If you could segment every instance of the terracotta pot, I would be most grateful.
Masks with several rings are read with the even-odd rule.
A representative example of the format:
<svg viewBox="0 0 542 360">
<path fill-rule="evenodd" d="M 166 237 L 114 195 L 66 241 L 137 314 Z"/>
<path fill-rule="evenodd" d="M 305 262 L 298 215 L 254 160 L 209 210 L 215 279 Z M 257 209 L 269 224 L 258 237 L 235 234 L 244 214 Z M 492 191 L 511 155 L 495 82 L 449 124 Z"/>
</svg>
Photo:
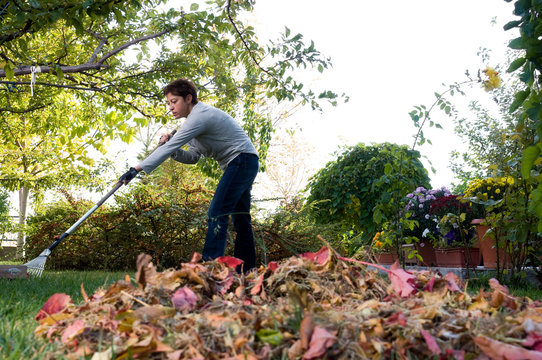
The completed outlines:
<svg viewBox="0 0 542 360">
<path fill-rule="evenodd" d="M 425 242 L 416 243 L 416 248 L 423 260 L 421 261 L 418 260 L 418 265 L 423 266 L 431 267 L 436 265 L 437 264 L 435 254 L 435 249 L 432 243 L 428 241 L 423 241 Z"/>
<path fill-rule="evenodd" d="M 441 267 L 451 267 L 466 268 L 466 257 L 467 255 L 464 248 L 448 248 L 444 249 L 435 249 L 435 256 L 437 265 Z M 474 247 L 468 249 L 470 254 L 469 265 L 470 268 L 474 268 L 479 265 L 480 261 L 480 253 L 479 249 Z"/>
<path fill-rule="evenodd" d="M 381 264 L 386 265 L 393 264 L 397 259 L 398 261 L 398 257 L 396 253 L 386 252 L 388 253 L 375 253 L 374 255 L 378 264 Z"/>
<path fill-rule="evenodd" d="M 477 245 L 480 249 L 480 254 L 484 268 L 491 269 L 496 269 L 497 265 L 497 251 L 494 233 L 490 233 L 486 235 L 487 231 L 490 230 L 490 226 L 484 224 L 485 219 L 473 219 L 471 224 L 475 225 L 477 233 Z M 507 268 L 511 266 L 509 258 L 505 251 L 501 248 L 498 253 L 499 255 L 499 264 L 500 268 Z M 504 260 L 506 255 L 506 261 Z"/>
</svg>

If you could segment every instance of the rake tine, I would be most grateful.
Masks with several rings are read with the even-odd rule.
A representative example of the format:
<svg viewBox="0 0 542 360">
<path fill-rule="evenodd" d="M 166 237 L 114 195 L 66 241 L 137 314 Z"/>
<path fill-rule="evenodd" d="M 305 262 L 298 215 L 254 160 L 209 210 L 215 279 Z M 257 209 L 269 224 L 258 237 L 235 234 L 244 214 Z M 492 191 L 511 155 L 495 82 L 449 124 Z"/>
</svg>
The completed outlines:
<svg viewBox="0 0 542 360">
<path fill-rule="evenodd" d="M 45 249 L 39 256 L 32 260 L 24 264 L 27 268 L 28 273 L 37 277 L 41 277 L 47 258 L 51 253 L 51 249 Z"/>
</svg>

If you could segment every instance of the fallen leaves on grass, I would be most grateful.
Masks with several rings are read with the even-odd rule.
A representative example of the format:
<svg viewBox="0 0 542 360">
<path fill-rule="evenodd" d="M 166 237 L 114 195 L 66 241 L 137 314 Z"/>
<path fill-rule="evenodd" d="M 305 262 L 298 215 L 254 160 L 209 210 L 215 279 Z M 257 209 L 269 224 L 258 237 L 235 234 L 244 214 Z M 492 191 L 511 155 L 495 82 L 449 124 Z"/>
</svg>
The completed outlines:
<svg viewBox="0 0 542 360">
<path fill-rule="evenodd" d="M 450 273 L 446 276 L 425 271 L 407 272 L 396 265 L 388 269 L 376 265 L 338 256 L 324 246 L 320 251 L 286 259 L 243 275 L 234 270 L 241 264 L 236 259 L 224 257 L 213 262 L 203 262 L 197 253 L 189 263 L 182 263 L 180 268 L 158 272 L 148 256 L 143 254 L 138 258 L 135 280 L 122 280 L 89 296 L 85 294 L 83 303 L 75 306 L 62 294 L 53 294 L 36 318 L 39 322 L 34 334 L 58 343 L 58 357 L 75 358 L 85 356 L 98 360 L 106 359 L 145 358 L 175 360 L 188 359 L 355 359 L 359 358 L 406 359 L 410 358 L 469 359 L 542 359 L 542 304 L 526 298 L 515 298 L 495 280 L 491 281 L 490 289 L 472 297 L 464 291 L 464 284 Z M 376 269 L 388 274 L 388 278 L 378 275 Z"/>
</svg>

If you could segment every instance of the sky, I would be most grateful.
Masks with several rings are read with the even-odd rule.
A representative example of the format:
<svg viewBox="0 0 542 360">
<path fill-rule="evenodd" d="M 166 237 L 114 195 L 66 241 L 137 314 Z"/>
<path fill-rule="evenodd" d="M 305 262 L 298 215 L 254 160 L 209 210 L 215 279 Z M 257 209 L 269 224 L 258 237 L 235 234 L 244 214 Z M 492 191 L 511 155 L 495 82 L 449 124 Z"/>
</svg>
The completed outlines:
<svg viewBox="0 0 542 360">
<path fill-rule="evenodd" d="M 315 89 L 329 89 L 339 93 L 345 92 L 350 98 L 349 102 L 335 107 L 325 106 L 322 114 L 306 109 L 295 114 L 295 120 L 303 129 L 298 133 L 316 148 L 310 156 L 314 158 L 318 167 L 335 158 L 332 154 L 339 146 L 388 142 L 412 146 L 416 130 L 409 116 L 415 105 L 429 105 L 435 100 L 434 92 L 443 92 L 443 85 L 465 80 L 465 71 L 475 74 L 486 65 L 477 54 L 480 48 L 489 48 L 491 57 L 489 65 L 496 66 L 503 59 L 509 39 L 516 37 L 517 32 L 503 30 L 503 25 L 514 19 L 513 4 L 500 0 L 401 0 L 373 1 L 273 0 L 275 1 L 256 1 L 254 19 L 256 33 L 264 38 L 282 31 L 286 25 L 295 33 L 302 33 L 307 43 L 313 40 L 317 49 L 332 60 L 333 68 L 320 75 L 316 70 L 310 75 L 303 74 Z M 433 117 L 443 126 L 444 130 L 426 129 L 425 134 L 434 144 L 416 148 L 431 161 L 437 172 L 430 175 L 433 187 L 450 186 L 454 177 L 448 167 L 450 151 L 463 148 L 461 141 L 453 133 L 453 120 L 442 113 L 434 112 Z M 474 92 L 484 100 L 490 99 L 490 95 L 481 90 Z M 429 163 L 423 160 L 428 170 Z"/>
<path fill-rule="evenodd" d="M 300 71 L 295 74 L 317 92 L 324 89 L 347 94 L 350 100 L 335 107 L 325 106 L 322 114 L 307 108 L 297 112 L 290 120 L 301 128 L 295 133 L 311 146 L 306 155 L 316 171 L 334 158 L 333 153 L 343 145 L 366 144 L 388 142 L 412 146 L 415 129 L 408 114 L 416 104 L 430 105 L 434 100 L 434 92 L 443 91 L 443 83 L 448 84 L 465 79 L 465 69 L 473 73 L 485 66 L 477 54 L 481 46 L 490 49 L 494 67 L 502 59 L 508 40 L 516 35 L 512 31 L 504 32 L 503 25 L 513 19 L 513 4 L 500 0 L 410 0 L 366 1 L 336 0 L 332 2 L 320 0 L 257 0 L 255 12 L 247 17 L 261 39 L 276 39 L 287 25 L 293 33 L 302 33 L 306 42 L 314 41 L 316 48 L 332 60 L 333 68 L 321 74 L 316 71 Z M 449 152 L 461 146 L 461 141 L 454 136 L 451 118 L 435 112 L 434 118 L 444 126 L 444 130 L 426 130 L 426 135 L 434 144 L 416 148 L 431 161 L 438 173 L 430 175 L 433 187 L 450 186 L 454 176 L 448 168 Z M 12 205 L 17 207 L 17 196 L 13 194 Z M 256 184 L 255 196 L 265 196 L 258 189 Z M 488 98 L 488 94 L 480 91 L 479 96 Z M 123 166 L 135 160 L 124 160 Z M 423 160 L 428 170 L 429 163 Z"/>
</svg>

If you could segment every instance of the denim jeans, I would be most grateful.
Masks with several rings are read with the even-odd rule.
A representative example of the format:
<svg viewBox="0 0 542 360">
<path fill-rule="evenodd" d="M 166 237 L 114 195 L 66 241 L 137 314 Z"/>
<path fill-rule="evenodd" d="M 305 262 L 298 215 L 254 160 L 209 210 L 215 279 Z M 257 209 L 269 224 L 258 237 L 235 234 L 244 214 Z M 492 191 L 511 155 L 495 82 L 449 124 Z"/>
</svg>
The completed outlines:
<svg viewBox="0 0 542 360">
<path fill-rule="evenodd" d="M 251 191 L 253 183 L 258 171 L 258 158 L 255 154 L 242 153 L 229 163 L 217 187 L 208 212 L 208 230 L 202 254 L 203 260 L 211 260 L 224 255 L 226 244 L 229 216 L 232 216 L 233 224 L 237 234 L 234 247 L 234 256 L 244 261 L 243 268 L 245 272 L 254 267 L 256 258 L 253 232 L 250 213 Z"/>
</svg>

